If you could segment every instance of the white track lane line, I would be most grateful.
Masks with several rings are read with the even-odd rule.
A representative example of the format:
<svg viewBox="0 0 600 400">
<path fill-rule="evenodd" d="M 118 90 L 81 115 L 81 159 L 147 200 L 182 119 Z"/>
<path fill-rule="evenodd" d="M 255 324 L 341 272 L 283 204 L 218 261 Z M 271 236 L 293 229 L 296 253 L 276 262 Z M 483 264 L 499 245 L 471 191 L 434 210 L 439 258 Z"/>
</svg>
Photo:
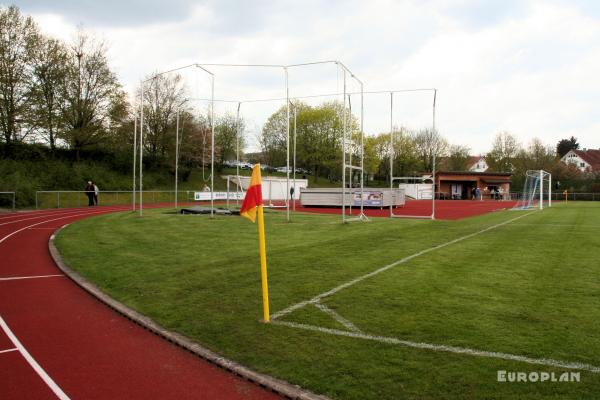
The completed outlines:
<svg viewBox="0 0 600 400">
<path fill-rule="evenodd" d="M 30 220 L 42 218 L 62 215 L 70 213 L 75 212 L 89 211 L 96 210 L 96 208 L 91 209 L 83 208 L 77 208 L 73 209 L 66 209 L 58 210 L 55 212 L 51 212 L 40 215 L 30 216 L 32 215 L 23 215 L 20 217 L 26 217 L 28 218 L 23 218 L 0 223 L 0 226 L 12 224 Z"/>
<path fill-rule="evenodd" d="M 315 296 L 308 300 L 297 303 L 286 308 L 271 315 L 272 320 L 279 318 L 307 305 L 317 303 L 322 299 L 365 280 L 406 262 L 418 257 L 468 239 L 497 228 L 503 226 L 537 212 L 538 211 L 534 211 L 486 228 L 478 231 L 421 251 L 401 259 L 378 269 L 374 271 L 361 276 Z"/>
<path fill-rule="evenodd" d="M 413 348 L 430 350 L 441 352 L 447 352 L 472 356 L 500 359 L 531 364 L 542 365 L 550 367 L 559 368 L 583 370 L 595 373 L 600 373 L 600 367 L 584 363 L 574 362 L 543 358 L 534 358 L 506 353 L 486 351 L 468 348 L 425 343 L 408 341 L 392 337 L 378 336 L 366 334 L 359 332 L 353 332 L 327 328 L 304 324 L 277 320 L 272 322 L 273 324 L 285 326 L 293 328 L 319 332 L 327 334 L 380 342 L 395 345 L 400 345 Z"/>
<path fill-rule="evenodd" d="M 49 209 L 30 211 L 25 211 L 13 213 L 10 215 L 0 216 L 0 220 L 7 220 L 12 218 L 16 218 L 34 216 L 44 214 L 58 214 L 62 212 L 77 211 L 85 210 L 90 208 L 88 207 L 74 207 L 72 208 Z"/>
<path fill-rule="evenodd" d="M 32 276 L 14 277 L 8 277 L 0 278 L 0 281 L 10 281 L 15 280 L 34 279 L 44 278 L 59 277 L 63 277 L 66 275 L 60 274 L 55 274 L 51 275 Z"/>
<path fill-rule="evenodd" d="M 18 351 L 18 349 L 16 348 L 10 348 L 12 349 L 0 350 L 0 354 L 14 352 L 14 351 Z"/>
<path fill-rule="evenodd" d="M 5 236 L 0 240 L 0 244 L 7 239 L 20 232 L 30 228 L 36 226 L 46 223 L 51 222 L 58 220 L 76 217 L 79 216 L 85 216 L 99 214 L 103 213 L 112 212 L 125 211 L 119 208 L 120 209 L 106 209 L 99 211 L 94 212 L 78 213 L 73 214 L 47 220 L 30 225 L 17 230 Z"/>
<path fill-rule="evenodd" d="M 64 392 L 52 379 L 37 362 L 26 349 L 17 338 L 10 329 L 1 316 L 0 319 L 0 325 L 11 341 L 26 360 L 35 371 L 42 379 L 58 398 L 62 400 L 69 400 L 69 398 Z"/>
</svg>

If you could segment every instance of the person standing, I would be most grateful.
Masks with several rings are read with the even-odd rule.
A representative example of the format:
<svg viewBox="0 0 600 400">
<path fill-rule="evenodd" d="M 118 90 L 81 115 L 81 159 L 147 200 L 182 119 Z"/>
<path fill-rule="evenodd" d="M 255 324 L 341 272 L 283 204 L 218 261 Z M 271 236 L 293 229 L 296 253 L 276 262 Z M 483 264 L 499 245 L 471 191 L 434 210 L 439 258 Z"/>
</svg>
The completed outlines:
<svg viewBox="0 0 600 400">
<path fill-rule="evenodd" d="M 94 196 L 94 202 L 97 207 L 98 205 L 98 201 L 99 189 L 97 185 L 93 182 Z"/>
<path fill-rule="evenodd" d="M 88 206 L 94 206 L 94 197 L 95 193 L 94 186 L 92 182 L 93 181 L 88 181 L 86 186 L 84 190 L 85 193 L 88 198 Z"/>
</svg>

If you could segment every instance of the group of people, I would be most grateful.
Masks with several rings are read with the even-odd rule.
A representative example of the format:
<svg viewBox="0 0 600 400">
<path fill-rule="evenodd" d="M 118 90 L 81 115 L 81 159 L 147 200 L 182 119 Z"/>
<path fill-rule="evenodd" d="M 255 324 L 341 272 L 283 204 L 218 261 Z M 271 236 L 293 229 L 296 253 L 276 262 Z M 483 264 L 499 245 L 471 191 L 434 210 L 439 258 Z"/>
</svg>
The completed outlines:
<svg viewBox="0 0 600 400">
<path fill-rule="evenodd" d="M 502 200 L 503 198 L 503 192 L 502 187 L 496 188 L 493 187 L 489 189 L 490 197 L 490 199 L 498 200 Z M 471 189 L 471 198 L 474 200 L 481 200 L 483 199 L 481 190 L 479 187 L 475 187 Z M 485 191 L 488 191 L 488 188 L 485 188 Z"/>
<path fill-rule="evenodd" d="M 86 186 L 84 190 L 88 199 L 88 206 L 97 206 L 98 204 L 99 187 L 92 181 L 88 181 Z"/>
</svg>

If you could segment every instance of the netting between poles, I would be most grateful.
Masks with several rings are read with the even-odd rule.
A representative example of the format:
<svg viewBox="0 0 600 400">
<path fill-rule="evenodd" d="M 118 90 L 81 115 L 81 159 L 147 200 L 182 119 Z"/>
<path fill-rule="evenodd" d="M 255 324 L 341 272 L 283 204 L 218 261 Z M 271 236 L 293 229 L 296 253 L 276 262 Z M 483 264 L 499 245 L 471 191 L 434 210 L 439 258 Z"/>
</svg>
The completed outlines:
<svg viewBox="0 0 600 400">
<path fill-rule="evenodd" d="M 513 208 L 513 210 L 523 210 L 535 208 L 543 209 L 546 206 L 550 206 L 551 196 L 551 174 L 542 170 L 530 170 L 526 172 L 526 177 L 522 193 L 521 193 L 517 203 Z"/>
</svg>

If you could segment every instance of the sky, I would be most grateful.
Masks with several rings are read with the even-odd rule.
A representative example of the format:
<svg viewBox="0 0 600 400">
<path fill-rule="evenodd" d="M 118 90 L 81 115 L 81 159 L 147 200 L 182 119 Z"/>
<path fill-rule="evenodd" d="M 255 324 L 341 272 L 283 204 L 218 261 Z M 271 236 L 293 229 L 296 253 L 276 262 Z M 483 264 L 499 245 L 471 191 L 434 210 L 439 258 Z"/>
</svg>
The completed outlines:
<svg viewBox="0 0 600 400">
<path fill-rule="evenodd" d="M 364 91 L 385 91 L 421 88 L 437 88 L 435 123 L 438 131 L 452 143 L 468 146 L 474 155 L 488 152 L 495 134 L 505 131 L 513 133 L 525 147 L 535 137 L 554 147 L 560 139 L 576 136 L 582 148 L 600 148 L 600 1 L 590 0 L 478 0 L 271 1 L 209 0 L 205 1 L 161 0 L 130 1 L 62 0 L 45 1 L 25 0 L 2 5 L 16 4 L 24 14 L 32 15 L 44 33 L 69 42 L 80 27 L 107 42 L 111 64 L 127 91 L 132 94 L 141 81 L 154 73 L 195 63 L 273 64 L 283 65 L 326 60 L 339 60 L 362 82 Z M 419 129 L 433 125 L 432 91 L 394 93 L 392 107 L 389 93 L 364 95 L 362 103 L 364 130 L 367 135 L 390 130 L 390 125 Z M 282 68 L 251 68 L 206 66 L 215 75 L 215 98 L 237 101 L 285 97 L 285 76 Z M 288 69 L 290 97 L 343 92 L 344 75 L 340 67 L 331 63 Z M 241 103 L 240 111 L 246 122 L 247 151 L 256 150 L 256 137 L 267 117 L 286 102 L 277 101 Z M 192 100 L 199 110 L 207 110 L 206 98 L 210 97 L 209 75 L 196 68 L 182 70 Z M 216 105 L 217 113 L 236 113 L 238 103 L 221 102 Z M 361 116 L 361 97 L 353 94 L 350 99 L 354 115 Z M 360 91 L 360 86 L 348 73 L 346 79 L 348 92 Z M 307 100 L 311 104 L 342 97 L 332 96 Z"/>
</svg>

